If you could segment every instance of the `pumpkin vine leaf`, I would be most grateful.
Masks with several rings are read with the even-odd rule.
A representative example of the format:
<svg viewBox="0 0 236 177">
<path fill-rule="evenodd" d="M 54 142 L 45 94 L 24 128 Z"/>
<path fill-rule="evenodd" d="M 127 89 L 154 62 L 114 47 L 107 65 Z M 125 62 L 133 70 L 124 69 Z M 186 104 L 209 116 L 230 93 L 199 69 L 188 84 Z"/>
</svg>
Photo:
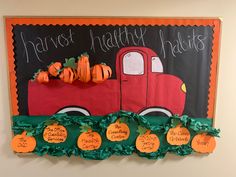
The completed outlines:
<svg viewBox="0 0 236 177">
<path fill-rule="evenodd" d="M 179 118 L 175 118 L 171 119 L 171 127 L 175 127 L 180 124 L 181 124 L 181 122 Z"/>
<path fill-rule="evenodd" d="M 127 118 L 128 117 L 121 117 L 119 120 L 120 123 L 126 123 L 128 121 Z"/>
<path fill-rule="evenodd" d="M 46 121 L 45 121 L 44 125 L 49 126 L 47 125 L 51 125 L 57 123 L 59 123 L 55 120 L 48 120 Z"/>
<path fill-rule="evenodd" d="M 74 69 L 78 68 L 77 67 L 75 60 L 75 58 L 74 57 L 67 59 L 66 57 L 65 62 L 63 65 L 64 67 L 68 67 Z"/>
<path fill-rule="evenodd" d="M 148 129 L 144 127 L 140 126 L 138 126 L 137 133 L 138 131 L 139 135 L 142 135 L 146 133 Z"/>
<path fill-rule="evenodd" d="M 90 126 L 86 124 L 81 126 L 80 127 L 80 131 L 81 133 L 86 132 L 87 132 L 92 129 L 91 126 Z"/>
<path fill-rule="evenodd" d="M 31 128 L 27 128 L 25 129 L 27 137 L 28 136 L 33 136 L 34 130 L 32 127 Z"/>
<path fill-rule="evenodd" d="M 33 136 L 33 131 L 29 131 L 31 132 L 27 132 L 26 135 L 29 136 Z"/>
<path fill-rule="evenodd" d="M 23 129 L 27 132 L 29 132 L 35 130 L 31 127 Z"/>
<path fill-rule="evenodd" d="M 36 79 L 38 75 L 42 70 L 40 69 L 38 69 L 37 72 L 34 73 L 33 78 L 32 80 L 36 80 Z"/>
</svg>

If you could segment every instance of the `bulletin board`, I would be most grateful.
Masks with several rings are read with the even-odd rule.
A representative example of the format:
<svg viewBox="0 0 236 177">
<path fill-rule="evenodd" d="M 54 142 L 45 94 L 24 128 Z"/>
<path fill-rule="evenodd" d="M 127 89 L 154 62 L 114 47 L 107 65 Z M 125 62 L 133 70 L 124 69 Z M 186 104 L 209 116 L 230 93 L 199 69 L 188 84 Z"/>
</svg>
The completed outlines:
<svg viewBox="0 0 236 177">
<path fill-rule="evenodd" d="M 159 159 L 164 157 L 168 152 L 183 156 L 194 152 L 203 153 L 212 153 L 216 145 L 215 137 L 219 136 L 219 130 L 213 126 L 215 107 L 217 79 L 217 70 L 219 57 L 220 19 L 168 18 L 93 18 L 25 17 L 7 17 L 6 26 L 12 114 L 12 128 L 14 136 L 11 144 L 13 151 L 20 153 L 34 153 L 41 156 L 46 154 L 56 156 L 65 155 L 69 156 L 74 155 L 89 159 L 105 159 L 113 155 L 130 155 L 136 152 L 139 156 L 151 159 Z"/>
</svg>

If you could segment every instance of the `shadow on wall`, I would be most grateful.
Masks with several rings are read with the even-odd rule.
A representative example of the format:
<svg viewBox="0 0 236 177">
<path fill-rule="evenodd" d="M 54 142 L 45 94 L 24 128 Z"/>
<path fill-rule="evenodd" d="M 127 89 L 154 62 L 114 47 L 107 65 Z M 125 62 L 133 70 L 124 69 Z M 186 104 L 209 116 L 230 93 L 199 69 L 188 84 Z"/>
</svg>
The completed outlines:
<svg viewBox="0 0 236 177">
<path fill-rule="evenodd" d="M 187 158 L 200 158 L 202 159 L 207 157 L 209 155 L 206 155 L 195 153 L 190 156 L 183 157 L 168 153 L 164 159 L 156 160 L 152 160 L 144 158 L 142 158 L 135 154 L 129 156 L 123 157 L 125 156 L 116 156 L 114 155 L 107 159 L 103 160 L 89 160 L 74 156 L 69 157 L 63 156 L 59 157 L 55 157 L 46 155 L 42 157 L 34 154 L 14 154 L 14 152 L 13 151 L 9 157 L 12 158 L 21 159 L 23 164 L 31 163 L 32 161 L 36 161 L 40 159 L 44 161 L 48 162 L 52 165 L 55 165 L 60 162 L 67 162 L 68 167 L 69 166 L 80 166 L 80 168 L 87 169 L 100 164 L 107 163 L 107 161 L 112 164 L 117 164 L 115 165 L 125 162 L 132 163 L 136 165 L 146 165 L 148 166 L 153 165 L 158 163 L 161 164 L 165 164 L 166 162 L 175 161 L 181 161 Z M 8 147 L 8 155 L 10 149 Z"/>
</svg>

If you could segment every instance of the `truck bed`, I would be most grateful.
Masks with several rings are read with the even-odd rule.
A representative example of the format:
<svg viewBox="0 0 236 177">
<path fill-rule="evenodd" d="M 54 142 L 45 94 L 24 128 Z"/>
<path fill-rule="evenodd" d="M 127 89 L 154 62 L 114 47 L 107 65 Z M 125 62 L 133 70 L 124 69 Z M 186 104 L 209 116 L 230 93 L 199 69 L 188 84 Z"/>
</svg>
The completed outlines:
<svg viewBox="0 0 236 177">
<path fill-rule="evenodd" d="M 101 115 L 105 115 L 110 113 L 115 112 L 120 110 L 120 91 L 119 82 L 116 80 L 110 79 L 101 84 L 97 84 L 90 82 L 85 84 L 77 80 L 70 84 L 65 83 L 57 79 L 53 79 L 55 80 L 50 80 L 50 82 L 46 84 L 41 84 L 33 81 L 29 81 L 28 86 L 28 101 L 29 115 L 52 115 L 60 110 L 65 107 L 73 106 L 77 106 L 85 109 L 89 111 L 91 115 L 95 115 L 96 116 Z"/>
</svg>

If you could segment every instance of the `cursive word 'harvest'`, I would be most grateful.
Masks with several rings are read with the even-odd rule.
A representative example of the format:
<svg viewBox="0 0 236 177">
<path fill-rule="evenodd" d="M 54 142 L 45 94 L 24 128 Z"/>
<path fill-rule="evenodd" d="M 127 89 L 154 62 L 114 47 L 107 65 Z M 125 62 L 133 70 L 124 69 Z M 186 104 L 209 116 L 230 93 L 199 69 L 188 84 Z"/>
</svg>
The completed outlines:
<svg viewBox="0 0 236 177">
<path fill-rule="evenodd" d="M 36 58 L 39 62 L 43 62 L 41 58 L 40 59 L 40 54 L 44 53 L 48 51 L 53 48 L 56 49 L 63 48 L 68 46 L 74 43 L 73 36 L 74 34 L 70 28 L 68 31 L 68 33 L 62 33 L 54 37 L 47 36 L 45 37 L 37 37 L 32 40 L 26 40 L 26 38 L 23 32 L 20 33 L 21 40 L 23 44 L 24 48 L 24 53 L 22 54 L 26 56 L 26 62 L 29 63 L 30 63 L 29 51 L 31 54 L 31 50 L 33 54 L 32 55 L 36 57 Z"/>
</svg>

